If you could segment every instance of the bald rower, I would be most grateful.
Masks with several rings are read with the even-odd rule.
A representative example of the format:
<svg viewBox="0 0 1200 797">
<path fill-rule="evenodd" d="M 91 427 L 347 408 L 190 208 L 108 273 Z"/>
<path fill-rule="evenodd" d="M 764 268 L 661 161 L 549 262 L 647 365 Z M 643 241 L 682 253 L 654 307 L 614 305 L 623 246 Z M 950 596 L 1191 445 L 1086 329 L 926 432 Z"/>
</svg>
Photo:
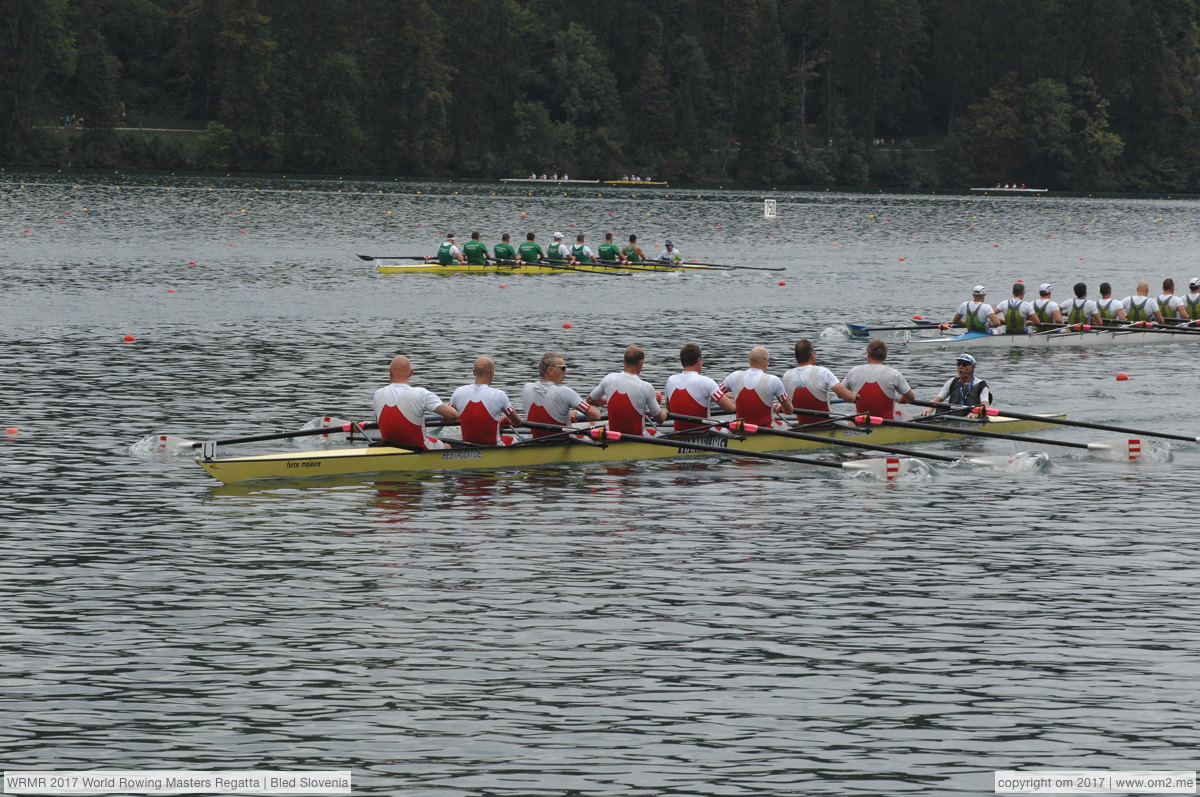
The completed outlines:
<svg viewBox="0 0 1200 797">
<path fill-rule="evenodd" d="M 451 396 L 450 404 L 459 414 L 462 439 L 467 442 L 489 445 L 508 445 L 516 440 L 512 435 L 500 435 L 500 425 L 505 423 L 515 427 L 524 423 L 505 392 L 491 385 L 495 375 L 495 363 L 487 356 L 476 359 L 472 371 L 475 382 L 458 387 Z"/>
<path fill-rule="evenodd" d="M 449 404 L 443 402 L 438 396 L 424 388 L 412 386 L 409 381 L 415 372 L 407 356 L 397 355 L 391 362 L 389 369 L 390 384 L 377 390 L 374 395 L 374 407 L 382 439 L 386 442 L 398 443 L 403 446 L 424 449 L 445 449 L 446 443 L 426 435 L 425 416 L 428 412 L 436 413 L 446 420 L 451 421 L 458 419 L 458 412 Z"/>
<path fill-rule="evenodd" d="M 765 373 L 769 363 L 769 350 L 763 346 L 756 346 L 749 351 L 748 368 L 732 372 L 722 381 L 721 390 L 733 397 L 738 417 L 749 422 L 762 426 L 771 426 L 775 423 L 772 416 L 773 406 L 777 401 L 783 413 L 791 414 L 795 411 L 782 380 L 778 377 Z"/>
</svg>

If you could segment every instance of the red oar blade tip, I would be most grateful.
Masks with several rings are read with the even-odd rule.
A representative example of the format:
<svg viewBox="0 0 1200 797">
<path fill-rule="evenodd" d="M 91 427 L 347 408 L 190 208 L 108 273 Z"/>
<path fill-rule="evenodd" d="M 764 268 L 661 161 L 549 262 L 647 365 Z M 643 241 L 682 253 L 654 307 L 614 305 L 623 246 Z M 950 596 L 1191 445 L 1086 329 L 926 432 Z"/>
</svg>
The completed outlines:
<svg viewBox="0 0 1200 797">
<path fill-rule="evenodd" d="M 1086 445 L 1089 451 L 1111 452 L 1119 459 L 1125 459 L 1130 462 L 1139 460 L 1142 456 L 1142 447 L 1141 440 L 1136 438 L 1119 439 L 1089 443 Z"/>
<path fill-rule="evenodd" d="M 844 469 L 863 471 L 867 472 L 885 481 L 894 481 L 909 470 L 912 460 L 908 458 L 898 457 L 880 457 L 849 461 L 841 464 Z"/>
</svg>

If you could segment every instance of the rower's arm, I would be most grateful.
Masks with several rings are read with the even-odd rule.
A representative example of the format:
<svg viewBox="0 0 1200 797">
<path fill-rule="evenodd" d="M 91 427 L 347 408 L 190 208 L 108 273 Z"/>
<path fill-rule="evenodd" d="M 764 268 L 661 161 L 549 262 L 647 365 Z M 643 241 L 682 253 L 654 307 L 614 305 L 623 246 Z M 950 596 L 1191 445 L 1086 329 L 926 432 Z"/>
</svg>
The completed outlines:
<svg viewBox="0 0 1200 797">
<path fill-rule="evenodd" d="M 446 420 L 451 421 L 458 419 L 459 415 L 458 411 L 451 405 L 447 403 L 443 403 L 434 409 L 434 412 Z"/>
<path fill-rule="evenodd" d="M 736 403 L 734 399 L 730 394 L 726 393 L 719 398 L 716 403 L 718 407 L 727 412 L 736 412 Z"/>
<path fill-rule="evenodd" d="M 1099 312 L 1093 314 L 1092 319 L 1092 324 L 1095 326 L 1100 326 L 1103 324 L 1103 320 Z"/>
<path fill-rule="evenodd" d="M 913 390 L 909 389 L 907 392 L 897 397 L 897 402 L 902 403 L 910 403 L 916 401 L 916 397 Z"/>
<path fill-rule="evenodd" d="M 1054 310 L 1051 314 L 1052 321 L 1057 324 L 1061 324 L 1064 323 L 1062 315 L 1060 310 Z"/>
<path fill-rule="evenodd" d="M 601 413 L 598 407 L 593 405 L 587 410 L 586 415 L 587 420 L 592 421 L 599 421 L 601 418 Z"/>
<path fill-rule="evenodd" d="M 988 319 L 991 327 L 1001 327 L 1004 323 L 1003 319 L 997 314 L 994 312 L 988 315 Z"/>
<path fill-rule="evenodd" d="M 1160 324 L 1166 323 L 1165 322 L 1161 311 L 1156 309 L 1153 314 L 1156 321 Z"/>
<path fill-rule="evenodd" d="M 792 414 L 796 411 L 789 397 L 785 395 L 779 396 L 780 405 L 782 412 L 788 414 Z"/>
<path fill-rule="evenodd" d="M 840 383 L 833 386 L 832 391 L 836 396 L 849 403 L 857 403 L 858 394 L 850 390 Z"/>
<path fill-rule="evenodd" d="M 511 425 L 515 427 L 523 425 L 523 421 L 519 414 L 515 410 L 510 408 L 503 417 Z"/>
</svg>

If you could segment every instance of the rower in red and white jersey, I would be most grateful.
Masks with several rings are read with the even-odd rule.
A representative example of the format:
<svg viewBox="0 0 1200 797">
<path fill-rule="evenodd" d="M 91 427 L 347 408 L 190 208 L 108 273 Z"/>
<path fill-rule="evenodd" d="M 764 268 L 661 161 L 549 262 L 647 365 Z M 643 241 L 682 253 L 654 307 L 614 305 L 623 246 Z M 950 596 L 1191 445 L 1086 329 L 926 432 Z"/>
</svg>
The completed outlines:
<svg viewBox="0 0 1200 797">
<path fill-rule="evenodd" d="M 795 345 L 796 366 L 785 373 L 782 380 L 786 392 L 797 412 L 797 418 L 803 423 L 813 423 L 813 417 L 798 413 L 802 409 L 828 413 L 830 409 L 829 398 L 830 392 L 847 402 L 855 402 L 858 395 L 845 387 L 829 369 L 815 364 L 816 358 L 814 347 L 809 339 L 801 339 Z"/>
<path fill-rule="evenodd" d="M 647 419 L 660 423 L 666 419 L 667 411 L 659 405 L 652 385 L 639 377 L 645 363 L 645 351 L 634 344 L 625 350 L 623 358 L 623 371 L 608 373 L 588 396 L 592 404 L 599 406 L 607 406 L 609 428 L 622 434 L 644 435 L 648 433 L 645 423 Z M 656 430 L 648 430 L 652 435 Z"/>
<path fill-rule="evenodd" d="M 785 414 L 795 412 L 782 380 L 764 371 L 769 365 L 769 351 L 764 347 L 758 346 L 751 349 L 748 362 L 749 368 L 733 372 L 724 379 L 720 387 L 733 397 L 738 417 L 753 424 L 769 427 L 774 425 L 773 406 L 777 401 Z"/>
<path fill-rule="evenodd" d="M 377 390 L 374 395 L 374 409 L 383 441 L 430 449 L 446 448 L 442 441 L 426 435 L 425 416 L 427 412 L 433 412 L 450 421 L 457 419 L 458 413 L 453 407 L 425 388 L 411 386 L 407 383 L 415 372 L 409 359 L 403 355 L 394 357 L 389 368 L 390 384 Z"/>
<path fill-rule="evenodd" d="M 1157 299 L 1157 303 L 1164 320 L 1174 318 L 1188 320 L 1189 316 L 1184 299 L 1175 295 L 1175 285 L 1172 278 L 1166 278 L 1163 282 L 1163 292 Z"/>
<path fill-rule="evenodd" d="M 585 414 L 587 419 L 593 421 L 599 420 L 601 416 L 599 409 L 592 406 L 575 391 L 563 384 L 567 367 L 564 357 L 555 352 L 546 352 L 539 361 L 539 382 L 525 384 L 522 395 L 527 420 L 544 424 L 567 425 L 571 423 L 573 412 L 577 410 Z M 532 434 L 533 438 L 543 437 L 555 433 L 549 430 L 533 429 Z"/>
<path fill-rule="evenodd" d="M 479 357 L 473 365 L 474 383 L 461 386 L 455 390 L 449 403 L 458 411 L 463 441 L 491 445 L 509 445 L 516 439 L 510 435 L 500 436 L 500 426 L 502 421 L 518 427 L 523 421 L 512 406 L 508 396 L 504 391 L 491 386 L 495 373 L 494 361 L 487 357 Z"/>
<path fill-rule="evenodd" d="M 875 339 L 867 344 L 867 363 L 858 365 L 850 369 L 843 381 L 844 387 L 857 393 L 856 410 L 886 419 L 899 417 L 894 405 L 898 401 L 902 403 L 914 401 L 916 397 L 903 376 L 899 371 L 884 364 L 887 354 L 887 345 L 883 340 Z"/>
<path fill-rule="evenodd" d="M 702 350 L 698 344 L 690 343 L 683 346 L 680 351 L 681 372 L 669 377 L 664 388 L 668 413 L 705 418 L 710 417 L 710 406 L 715 405 L 729 413 L 735 413 L 736 407 L 733 397 L 729 395 L 712 379 L 702 374 Z M 674 420 L 674 431 L 705 428 L 704 424 Z"/>
</svg>

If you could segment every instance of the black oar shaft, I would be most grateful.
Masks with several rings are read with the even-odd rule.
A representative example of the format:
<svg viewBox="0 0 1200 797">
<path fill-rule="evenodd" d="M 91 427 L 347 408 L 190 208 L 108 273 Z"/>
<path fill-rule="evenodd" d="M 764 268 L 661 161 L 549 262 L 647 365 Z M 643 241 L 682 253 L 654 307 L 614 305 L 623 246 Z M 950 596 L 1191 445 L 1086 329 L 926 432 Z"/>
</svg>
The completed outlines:
<svg viewBox="0 0 1200 797">
<path fill-rule="evenodd" d="M 916 451 L 893 446 L 867 443 L 853 440 L 835 438 L 831 436 L 805 433 L 790 429 L 784 430 L 758 426 L 755 433 L 845 447 L 884 452 L 948 462 L 958 462 L 958 457 Z M 709 419 L 686 415 L 668 414 L 668 418 L 692 422 L 712 423 Z M 734 431 L 741 431 L 737 421 L 712 424 L 719 426 L 732 426 Z"/>
<path fill-rule="evenodd" d="M 999 410 L 1000 416 L 1023 420 L 1041 421 L 1057 425 L 1084 428 L 1128 434 L 1146 437 L 1153 437 L 1191 442 L 1200 442 L 1200 437 L 1187 435 L 1152 431 L 1108 424 L 1062 419 L 1048 419 L 1042 416 L 1022 413 L 1005 410 Z M 951 405 L 917 401 L 913 403 L 937 407 L 949 407 L 953 409 L 974 409 L 963 405 Z"/>
<path fill-rule="evenodd" d="M 994 438 L 1083 449 L 1088 449 L 1088 444 L 1068 441 L 1061 441 L 1051 440 L 1013 433 L 988 431 L 983 429 L 974 429 L 938 424 L 928 424 L 911 421 L 898 421 L 890 419 L 881 419 L 883 425 L 938 432 L 948 434 Z M 801 410 L 796 411 L 807 415 L 828 416 L 829 414 L 811 410 Z M 1033 420 L 1046 420 L 1034 415 Z"/>
<path fill-rule="evenodd" d="M 342 434 L 345 430 L 340 426 L 299 430 L 287 432 L 267 433 L 236 438 L 232 438 L 215 441 L 216 445 L 222 446 L 245 443 L 330 434 Z M 378 428 L 378 423 L 370 422 L 356 425 L 361 429 L 371 429 Z M 191 448 L 200 448 L 204 442 L 192 442 Z"/>
</svg>

